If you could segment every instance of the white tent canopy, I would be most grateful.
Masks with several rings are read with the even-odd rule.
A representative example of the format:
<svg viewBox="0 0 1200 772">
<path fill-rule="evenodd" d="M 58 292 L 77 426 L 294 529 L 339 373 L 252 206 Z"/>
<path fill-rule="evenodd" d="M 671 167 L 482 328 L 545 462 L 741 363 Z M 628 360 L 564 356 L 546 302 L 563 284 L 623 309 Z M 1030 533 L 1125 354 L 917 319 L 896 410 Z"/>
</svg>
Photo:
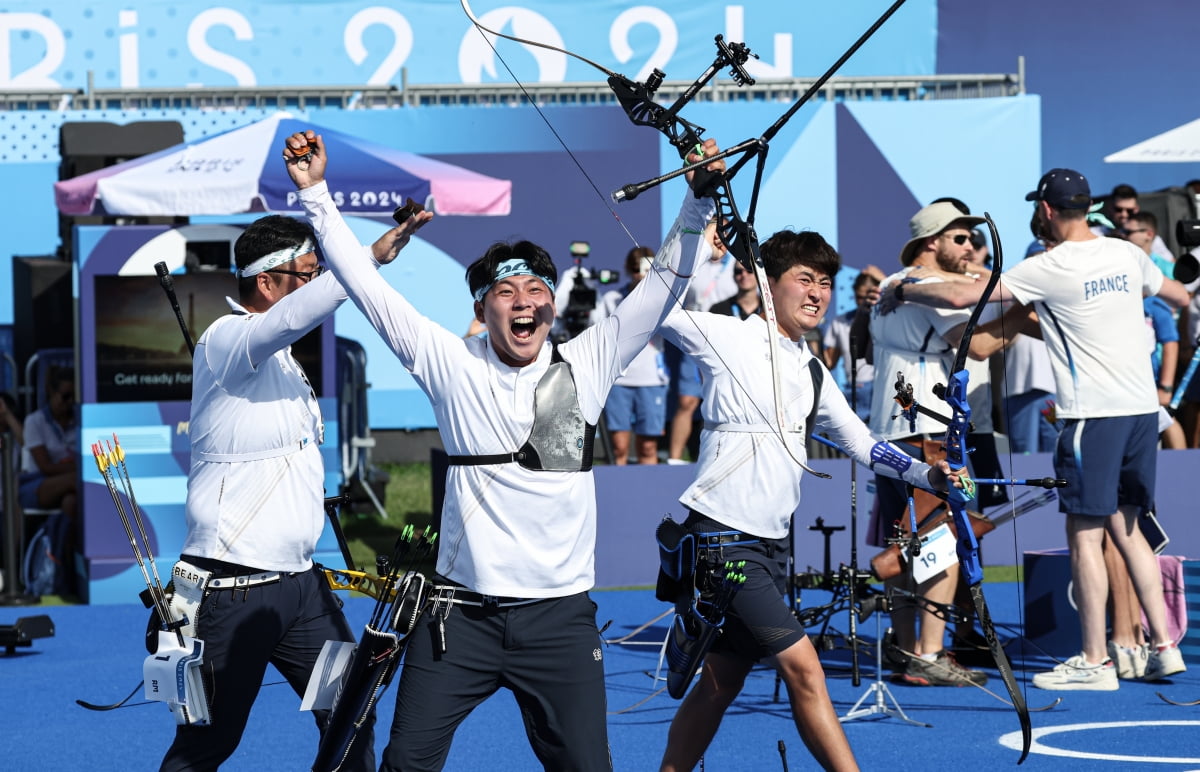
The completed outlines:
<svg viewBox="0 0 1200 772">
<path fill-rule="evenodd" d="M 1177 163 L 1200 162 L 1200 119 L 1197 119 L 1104 157 L 1105 163 Z"/>
</svg>

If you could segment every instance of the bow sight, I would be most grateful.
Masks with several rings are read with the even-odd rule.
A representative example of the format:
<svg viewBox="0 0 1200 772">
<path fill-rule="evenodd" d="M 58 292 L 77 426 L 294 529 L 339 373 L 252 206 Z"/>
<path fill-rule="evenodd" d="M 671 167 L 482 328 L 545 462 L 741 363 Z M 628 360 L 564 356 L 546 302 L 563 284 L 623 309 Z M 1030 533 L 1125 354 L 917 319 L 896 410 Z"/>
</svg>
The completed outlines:
<svg viewBox="0 0 1200 772">
<path fill-rule="evenodd" d="M 712 63 L 668 108 L 654 102 L 654 96 L 664 81 L 665 73 L 655 68 L 642 85 L 614 72 L 608 78 L 608 83 L 622 108 L 634 125 L 650 127 L 662 133 L 683 159 L 703 146 L 702 135 L 705 129 L 680 117 L 680 112 L 719 71 L 728 66 L 730 76 L 738 86 L 753 85 L 756 81 L 743 66 L 751 57 L 758 58 L 744 43 L 728 42 L 719 34 L 714 37 L 718 52 Z M 624 186 L 610 195 L 614 202 L 633 200 L 642 192 L 687 172 L 694 172 L 691 186 L 697 198 L 708 195 L 716 204 L 720 239 L 740 263 L 748 270 L 753 270 L 754 255 L 747 245 L 753 234 L 752 227 L 741 218 L 727 185 L 730 174 L 709 172 L 705 167 L 713 161 L 759 148 L 758 140 L 749 140 L 726 150 L 717 155 L 641 183 Z"/>
</svg>

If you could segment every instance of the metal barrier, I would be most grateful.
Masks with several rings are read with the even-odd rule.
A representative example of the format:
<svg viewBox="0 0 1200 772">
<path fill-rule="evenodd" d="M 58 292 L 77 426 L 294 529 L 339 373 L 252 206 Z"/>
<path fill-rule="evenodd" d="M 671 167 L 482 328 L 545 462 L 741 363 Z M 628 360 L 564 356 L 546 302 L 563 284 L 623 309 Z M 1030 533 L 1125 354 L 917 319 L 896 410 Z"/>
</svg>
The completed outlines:
<svg viewBox="0 0 1200 772">
<path fill-rule="evenodd" d="M 255 87 L 189 87 L 97 89 L 93 83 L 93 74 L 89 72 L 87 89 L 19 89 L 0 92 L 0 110 L 219 109 L 300 109 L 332 107 L 359 109 L 491 104 L 502 105 L 519 104 L 530 98 L 540 104 L 614 104 L 615 96 L 604 81 L 557 83 L 408 84 L 406 70 L 401 70 L 401 84 Z M 1015 96 L 1025 93 L 1025 57 L 1018 57 L 1016 73 L 854 76 L 830 78 L 819 92 L 819 98 L 829 101 L 891 100 L 914 101 Z M 740 87 L 729 81 L 718 80 L 695 96 L 695 101 L 793 101 L 816 82 L 816 78 L 760 79 L 755 85 Z M 657 91 L 660 100 L 671 101 L 691 85 L 690 81 L 666 80 Z"/>
</svg>

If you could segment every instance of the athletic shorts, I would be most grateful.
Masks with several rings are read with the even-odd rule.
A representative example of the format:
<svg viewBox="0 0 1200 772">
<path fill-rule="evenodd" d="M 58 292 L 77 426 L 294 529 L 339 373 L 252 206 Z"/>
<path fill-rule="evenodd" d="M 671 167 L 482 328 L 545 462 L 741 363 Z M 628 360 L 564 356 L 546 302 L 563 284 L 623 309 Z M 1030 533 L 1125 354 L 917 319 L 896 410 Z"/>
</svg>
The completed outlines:
<svg viewBox="0 0 1200 772">
<path fill-rule="evenodd" d="M 19 481 L 19 503 L 23 509 L 35 509 L 40 508 L 38 497 L 38 490 L 45 477 L 39 472 L 30 472 L 21 474 Z"/>
<path fill-rule="evenodd" d="M 805 637 L 806 631 L 790 607 L 788 589 L 789 571 L 788 567 L 789 545 L 788 538 L 778 539 L 761 539 L 749 545 L 725 546 L 710 550 L 699 550 L 699 561 L 707 559 L 721 565 L 726 561 L 746 561 L 742 571 L 747 580 L 734 596 L 726 615 L 724 624 L 713 646 L 712 651 L 755 661 L 784 651 Z M 684 525 L 694 533 L 732 530 L 727 526 L 692 511 Z"/>
<path fill-rule="evenodd" d="M 1120 506 L 1136 506 L 1144 511 L 1152 506 L 1156 479 L 1158 413 L 1154 412 L 1145 415 L 1066 420 L 1058 438 L 1054 456 L 1055 474 L 1069 483 L 1059 491 L 1060 512 L 1090 516 L 1108 516 L 1117 512 Z"/>
<path fill-rule="evenodd" d="M 663 436 L 666 418 L 666 409 L 667 385 L 634 387 L 614 385 L 610 391 L 604 409 L 608 430 L 613 431 L 632 431 L 641 436 Z"/>
<path fill-rule="evenodd" d="M 703 392 L 702 376 L 698 365 L 691 355 L 683 353 L 679 359 L 678 368 L 675 374 L 677 385 L 677 393 L 681 396 L 701 397 Z"/>
</svg>

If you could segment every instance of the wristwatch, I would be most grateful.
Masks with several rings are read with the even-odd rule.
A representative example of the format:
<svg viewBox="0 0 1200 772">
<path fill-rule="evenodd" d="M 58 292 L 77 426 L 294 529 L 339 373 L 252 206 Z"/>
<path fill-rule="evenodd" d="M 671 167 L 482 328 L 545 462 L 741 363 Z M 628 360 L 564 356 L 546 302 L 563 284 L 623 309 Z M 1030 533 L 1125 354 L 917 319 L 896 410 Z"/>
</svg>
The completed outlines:
<svg viewBox="0 0 1200 772">
<path fill-rule="evenodd" d="M 905 282 L 900 282 L 896 287 L 894 291 L 894 296 L 897 301 L 903 302 L 904 300 L 903 291 Z"/>
</svg>

